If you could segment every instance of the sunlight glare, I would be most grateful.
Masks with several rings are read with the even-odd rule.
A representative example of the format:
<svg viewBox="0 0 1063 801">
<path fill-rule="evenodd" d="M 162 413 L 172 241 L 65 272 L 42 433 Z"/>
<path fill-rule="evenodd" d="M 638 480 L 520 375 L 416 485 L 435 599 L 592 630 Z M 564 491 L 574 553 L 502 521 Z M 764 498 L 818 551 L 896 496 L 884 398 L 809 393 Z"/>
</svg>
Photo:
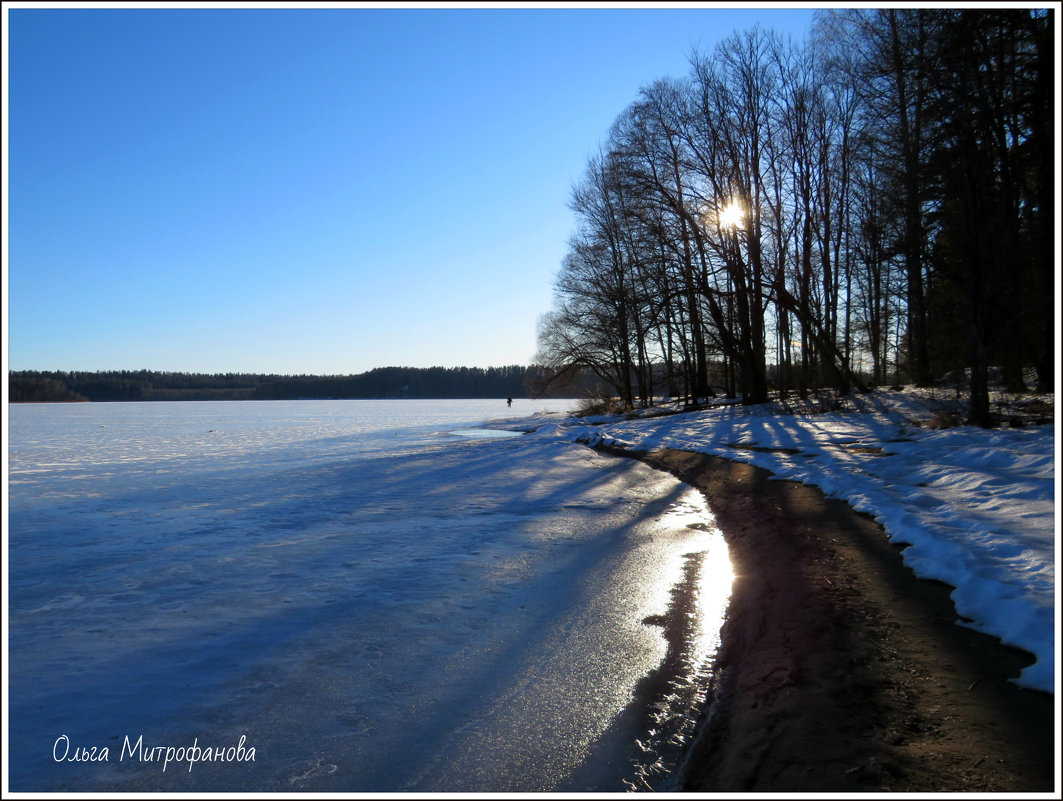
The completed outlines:
<svg viewBox="0 0 1063 801">
<path fill-rule="evenodd" d="M 744 211 L 741 205 L 736 201 L 732 201 L 721 209 L 718 213 L 719 224 L 721 228 L 738 228 L 744 218 Z"/>
<path fill-rule="evenodd" d="M 698 491 L 690 491 L 661 519 L 672 531 L 684 531 L 690 538 L 684 550 L 699 550 L 703 553 L 696 588 L 698 616 L 693 639 L 689 644 L 695 664 L 708 664 L 719 646 L 721 629 L 725 618 L 735 577 L 728 547 L 703 496 Z M 659 601 L 665 606 L 679 575 L 678 570 L 663 581 Z"/>
</svg>

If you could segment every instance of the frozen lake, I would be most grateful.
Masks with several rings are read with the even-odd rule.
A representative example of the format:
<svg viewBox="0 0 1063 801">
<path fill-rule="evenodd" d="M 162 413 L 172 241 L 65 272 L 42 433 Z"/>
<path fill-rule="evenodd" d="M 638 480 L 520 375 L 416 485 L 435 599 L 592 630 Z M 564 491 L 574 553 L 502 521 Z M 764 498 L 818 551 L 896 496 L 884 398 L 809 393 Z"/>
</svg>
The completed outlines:
<svg viewBox="0 0 1063 801">
<path fill-rule="evenodd" d="M 571 403 L 516 400 L 511 410 L 501 401 L 324 401 L 13 405 L 9 407 L 9 771 L 11 791 L 456 791 L 624 790 L 643 775 L 660 788 L 690 731 L 686 714 L 701 701 L 731 580 L 725 547 L 699 494 L 634 460 L 609 458 L 557 437 L 545 423 Z M 673 673 L 665 698 L 656 690 L 665 661 Z M 213 759 L 189 762 L 194 745 Z"/>
</svg>

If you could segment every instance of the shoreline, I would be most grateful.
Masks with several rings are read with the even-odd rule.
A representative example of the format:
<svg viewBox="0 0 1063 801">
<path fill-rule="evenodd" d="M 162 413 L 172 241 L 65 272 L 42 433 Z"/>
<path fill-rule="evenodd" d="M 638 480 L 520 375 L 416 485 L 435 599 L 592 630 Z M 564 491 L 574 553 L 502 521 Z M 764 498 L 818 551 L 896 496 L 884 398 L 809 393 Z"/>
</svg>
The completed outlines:
<svg viewBox="0 0 1063 801">
<path fill-rule="evenodd" d="M 948 585 L 915 577 L 876 521 L 812 487 L 773 479 L 768 471 L 718 457 L 678 450 L 634 451 L 598 445 L 603 452 L 636 459 L 670 473 L 703 493 L 729 546 L 736 577 L 714 669 L 713 692 L 680 772 L 682 790 L 698 792 L 1051 792 L 1057 789 L 1055 699 L 1052 694 L 1021 688 L 1008 681 L 1034 660 L 1028 653 L 1003 645 L 998 639 L 959 625 Z"/>
</svg>

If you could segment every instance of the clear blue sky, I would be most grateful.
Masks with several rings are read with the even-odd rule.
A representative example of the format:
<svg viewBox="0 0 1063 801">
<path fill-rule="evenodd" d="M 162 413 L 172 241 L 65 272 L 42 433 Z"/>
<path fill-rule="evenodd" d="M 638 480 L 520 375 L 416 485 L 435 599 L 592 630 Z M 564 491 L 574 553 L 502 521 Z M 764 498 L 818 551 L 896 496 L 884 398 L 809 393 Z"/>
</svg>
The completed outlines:
<svg viewBox="0 0 1063 801">
<path fill-rule="evenodd" d="M 693 47 L 709 52 L 717 39 L 758 24 L 803 38 L 813 11 L 755 7 L 542 8 L 96 9 L 33 9 L 14 6 L 9 13 L 8 158 L 7 344 L 10 369 L 73 370 L 148 369 L 195 372 L 358 373 L 379 366 L 496 366 L 528 363 L 534 354 L 536 319 L 550 308 L 553 282 L 574 224 L 567 206 L 571 187 L 618 114 L 655 78 L 685 75 Z"/>
</svg>

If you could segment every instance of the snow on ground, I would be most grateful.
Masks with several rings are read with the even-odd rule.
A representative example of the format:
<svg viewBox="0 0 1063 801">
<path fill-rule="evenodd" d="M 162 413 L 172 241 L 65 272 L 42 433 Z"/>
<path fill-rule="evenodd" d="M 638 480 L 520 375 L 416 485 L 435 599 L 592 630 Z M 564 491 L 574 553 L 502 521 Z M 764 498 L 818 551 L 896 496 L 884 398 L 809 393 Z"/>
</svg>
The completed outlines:
<svg viewBox="0 0 1063 801">
<path fill-rule="evenodd" d="M 965 426 L 932 428 L 944 408 L 941 401 L 910 391 L 881 391 L 848 399 L 843 407 L 828 411 L 723 405 L 701 411 L 667 415 L 648 413 L 574 418 L 558 426 L 556 434 L 592 445 L 603 442 L 631 449 L 675 448 L 711 454 L 765 468 L 780 478 L 817 486 L 828 496 L 847 500 L 854 509 L 875 516 L 893 542 L 910 544 L 903 552 L 904 561 L 921 577 L 940 580 L 955 587 L 951 597 L 967 625 L 1035 655 L 1037 660 L 1015 682 L 1021 686 L 1051 692 L 1055 689 L 1055 535 L 1059 529 L 1055 497 L 1055 434 L 1053 424 L 986 430 Z"/>
</svg>

